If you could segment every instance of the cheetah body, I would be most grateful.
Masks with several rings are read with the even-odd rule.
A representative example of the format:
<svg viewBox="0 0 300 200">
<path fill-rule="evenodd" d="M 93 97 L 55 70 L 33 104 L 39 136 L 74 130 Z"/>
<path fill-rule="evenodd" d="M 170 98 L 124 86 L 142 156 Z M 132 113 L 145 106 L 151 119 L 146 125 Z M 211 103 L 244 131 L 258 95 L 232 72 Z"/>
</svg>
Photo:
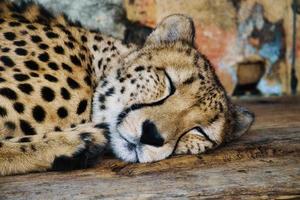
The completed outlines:
<svg viewBox="0 0 300 200">
<path fill-rule="evenodd" d="M 232 132 L 233 121 L 231 104 L 223 88 L 216 78 L 208 61 L 193 48 L 193 25 L 189 18 L 179 15 L 168 19 L 176 30 L 166 35 L 164 26 L 160 25 L 147 39 L 145 47 L 139 48 L 122 44 L 120 40 L 94 32 L 68 22 L 63 16 L 53 17 L 41 7 L 31 4 L 21 7 L 1 0 L 0 7 L 0 174 L 10 174 L 36 171 L 84 168 L 94 164 L 110 139 L 110 146 L 118 157 L 126 161 L 137 162 L 149 162 L 166 158 L 177 148 L 176 153 L 198 153 L 217 146 L 225 140 L 225 131 Z M 179 69 L 179 65 L 198 65 L 203 67 L 185 70 Z M 206 113 L 196 121 L 194 112 Z M 203 123 L 202 130 L 195 128 L 199 120 Z M 162 124 L 161 116 L 169 121 Z M 174 26 L 173 18 L 180 25 Z M 191 109 L 197 105 L 197 111 Z M 173 106 L 179 107 L 172 111 Z M 215 135 L 211 132 L 221 132 Z M 165 37 L 170 41 L 164 42 Z M 172 69 L 166 68 L 172 65 Z M 248 122 L 246 129 L 250 126 Z"/>
</svg>

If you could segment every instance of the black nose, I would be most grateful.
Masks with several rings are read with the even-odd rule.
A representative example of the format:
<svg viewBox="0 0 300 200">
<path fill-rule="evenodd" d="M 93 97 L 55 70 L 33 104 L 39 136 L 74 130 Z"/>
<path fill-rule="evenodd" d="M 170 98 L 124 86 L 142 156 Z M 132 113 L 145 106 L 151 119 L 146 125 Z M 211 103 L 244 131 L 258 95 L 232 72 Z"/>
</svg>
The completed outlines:
<svg viewBox="0 0 300 200">
<path fill-rule="evenodd" d="M 157 129 L 156 125 L 152 122 L 148 120 L 145 120 L 142 126 L 142 135 L 140 139 L 140 141 L 142 144 L 146 144 L 158 147 L 163 146 L 164 142 L 164 140 L 161 136 L 158 130 Z"/>
</svg>

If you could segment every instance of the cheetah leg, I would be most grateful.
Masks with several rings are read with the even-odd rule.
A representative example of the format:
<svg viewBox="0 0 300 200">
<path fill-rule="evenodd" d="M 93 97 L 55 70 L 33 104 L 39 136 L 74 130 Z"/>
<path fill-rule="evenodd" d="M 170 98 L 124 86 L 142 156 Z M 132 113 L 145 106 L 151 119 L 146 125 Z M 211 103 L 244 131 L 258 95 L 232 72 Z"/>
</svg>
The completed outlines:
<svg viewBox="0 0 300 200">
<path fill-rule="evenodd" d="M 17 174 L 36 171 L 57 170 L 67 170 L 85 168 L 90 166 L 96 162 L 105 148 L 107 141 L 107 126 L 104 124 L 100 124 L 86 123 L 73 128 L 58 132 L 51 132 L 44 134 L 40 134 L 35 136 L 15 138 L 8 140 L 0 141 L 0 175 L 4 175 Z"/>
<path fill-rule="evenodd" d="M 213 149 L 216 145 L 211 141 L 207 139 L 197 131 L 191 130 L 191 131 L 187 133 L 183 136 L 180 139 L 178 143 L 174 153 L 177 154 L 198 154 L 203 153 L 210 149 Z"/>
</svg>

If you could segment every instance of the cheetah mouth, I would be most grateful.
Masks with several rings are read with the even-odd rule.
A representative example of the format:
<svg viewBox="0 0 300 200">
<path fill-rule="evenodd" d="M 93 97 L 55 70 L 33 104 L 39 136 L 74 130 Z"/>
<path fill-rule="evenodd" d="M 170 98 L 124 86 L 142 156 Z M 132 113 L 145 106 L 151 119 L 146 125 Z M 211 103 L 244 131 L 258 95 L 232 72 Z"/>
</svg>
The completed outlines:
<svg viewBox="0 0 300 200">
<path fill-rule="evenodd" d="M 140 145 L 131 142 L 126 139 L 126 138 L 122 136 L 122 134 L 118 132 L 120 138 L 124 140 L 126 142 L 127 142 L 126 146 L 128 151 L 133 152 L 134 152 L 135 156 L 135 161 L 133 162 L 140 163 L 138 152 L 138 146 Z"/>
</svg>

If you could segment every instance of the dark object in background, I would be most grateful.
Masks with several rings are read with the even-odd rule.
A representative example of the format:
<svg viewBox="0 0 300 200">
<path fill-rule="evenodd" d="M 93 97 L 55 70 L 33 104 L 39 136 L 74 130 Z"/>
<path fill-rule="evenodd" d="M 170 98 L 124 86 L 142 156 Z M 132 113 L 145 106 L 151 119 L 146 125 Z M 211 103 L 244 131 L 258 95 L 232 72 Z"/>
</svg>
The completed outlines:
<svg viewBox="0 0 300 200">
<path fill-rule="evenodd" d="M 137 46 L 141 46 L 144 44 L 145 40 L 150 33 L 151 33 L 153 29 L 149 27 L 142 25 L 136 22 L 132 22 L 128 21 L 125 24 L 126 28 L 123 41 L 126 44 L 133 43 L 139 45 Z"/>
</svg>

